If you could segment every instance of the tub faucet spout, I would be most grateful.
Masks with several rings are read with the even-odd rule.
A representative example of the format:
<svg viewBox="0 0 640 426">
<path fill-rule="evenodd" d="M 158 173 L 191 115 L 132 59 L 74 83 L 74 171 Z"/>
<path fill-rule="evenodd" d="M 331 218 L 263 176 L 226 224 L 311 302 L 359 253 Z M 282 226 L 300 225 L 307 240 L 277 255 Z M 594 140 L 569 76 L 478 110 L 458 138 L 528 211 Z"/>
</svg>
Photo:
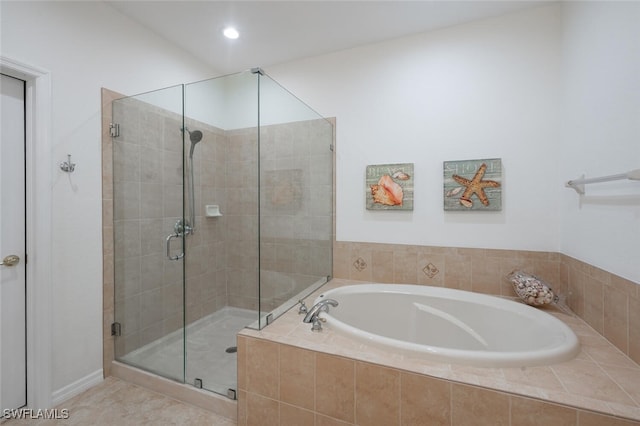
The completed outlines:
<svg viewBox="0 0 640 426">
<path fill-rule="evenodd" d="M 333 299 L 325 299 L 315 304 L 308 312 L 303 320 L 304 323 L 312 323 L 312 331 L 322 331 L 319 314 L 322 312 L 329 312 L 329 305 L 334 307 L 338 306 L 338 302 Z"/>
</svg>

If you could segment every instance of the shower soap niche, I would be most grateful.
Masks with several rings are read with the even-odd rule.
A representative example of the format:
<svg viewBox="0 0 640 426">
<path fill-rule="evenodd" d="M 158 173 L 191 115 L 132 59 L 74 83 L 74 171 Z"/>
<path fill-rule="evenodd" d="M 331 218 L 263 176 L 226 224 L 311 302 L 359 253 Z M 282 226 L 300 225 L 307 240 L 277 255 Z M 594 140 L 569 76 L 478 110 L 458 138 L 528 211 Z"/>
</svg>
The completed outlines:
<svg viewBox="0 0 640 426">
<path fill-rule="evenodd" d="M 222 216 L 222 213 L 220 212 L 219 205 L 206 205 L 205 212 L 205 216 L 208 217 L 217 217 Z"/>
</svg>

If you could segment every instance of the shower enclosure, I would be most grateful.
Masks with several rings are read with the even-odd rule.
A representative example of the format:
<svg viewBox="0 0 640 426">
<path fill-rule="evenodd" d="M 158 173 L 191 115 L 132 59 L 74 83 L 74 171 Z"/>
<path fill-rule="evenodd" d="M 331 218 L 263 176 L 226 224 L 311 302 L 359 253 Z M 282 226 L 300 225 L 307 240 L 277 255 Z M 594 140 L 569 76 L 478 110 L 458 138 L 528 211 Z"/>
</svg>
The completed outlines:
<svg viewBox="0 0 640 426">
<path fill-rule="evenodd" d="M 259 69 L 189 84 L 175 86 L 113 101 L 113 139 L 115 314 L 115 360 L 173 379 L 235 398 L 236 382 L 235 334 L 243 327 L 263 328 L 307 294 L 324 284 L 332 274 L 333 206 L 333 126 Z"/>
</svg>

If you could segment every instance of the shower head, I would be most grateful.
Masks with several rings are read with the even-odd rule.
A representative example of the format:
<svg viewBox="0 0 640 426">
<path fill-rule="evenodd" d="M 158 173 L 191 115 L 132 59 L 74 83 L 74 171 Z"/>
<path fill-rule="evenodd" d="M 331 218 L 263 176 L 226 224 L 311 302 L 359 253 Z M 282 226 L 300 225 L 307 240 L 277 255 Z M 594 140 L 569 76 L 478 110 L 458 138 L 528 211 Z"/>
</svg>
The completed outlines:
<svg viewBox="0 0 640 426">
<path fill-rule="evenodd" d="M 184 130 L 189 133 L 191 144 L 190 152 L 189 157 L 192 158 L 193 156 L 194 149 L 196 144 L 201 141 L 203 137 L 203 133 L 201 131 L 197 130 L 191 131 L 187 128 L 185 126 Z"/>
<path fill-rule="evenodd" d="M 201 141 L 203 136 L 203 134 L 201 131 L 197 130 L 194 131 L 190 131 L 187 129 L 190 135 L 190 140 L 192 144 L 195 144 Z"/>
</svg>

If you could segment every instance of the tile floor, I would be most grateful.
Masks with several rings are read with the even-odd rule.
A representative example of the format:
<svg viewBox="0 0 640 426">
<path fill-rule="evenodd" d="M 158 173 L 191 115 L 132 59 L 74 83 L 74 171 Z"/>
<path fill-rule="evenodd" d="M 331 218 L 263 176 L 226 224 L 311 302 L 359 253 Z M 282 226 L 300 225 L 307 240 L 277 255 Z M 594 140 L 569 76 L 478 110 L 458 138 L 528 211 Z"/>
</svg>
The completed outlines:
<svg viewBox="0 0 640 426">
<path fill-rule="evenodd" d="M 125 426 L 152 425 L 156 426 L 173 425 L 206 426 L 234 426 L 235 422 L 200 408 L 183 403 L 149 390 L 109 376 L 100 384 L 89 389 L 57 407 L 58 410 L 67 409 L 69 415 L 67 419 L 52 420 L 36 419 L 22 419 L 0 420 L 1 426 L 15 426 L 28 425 L 49 426 L 53 425 L 72 426 L 84 426 L 89 424 L 99 426 Z"/>
</svg>

